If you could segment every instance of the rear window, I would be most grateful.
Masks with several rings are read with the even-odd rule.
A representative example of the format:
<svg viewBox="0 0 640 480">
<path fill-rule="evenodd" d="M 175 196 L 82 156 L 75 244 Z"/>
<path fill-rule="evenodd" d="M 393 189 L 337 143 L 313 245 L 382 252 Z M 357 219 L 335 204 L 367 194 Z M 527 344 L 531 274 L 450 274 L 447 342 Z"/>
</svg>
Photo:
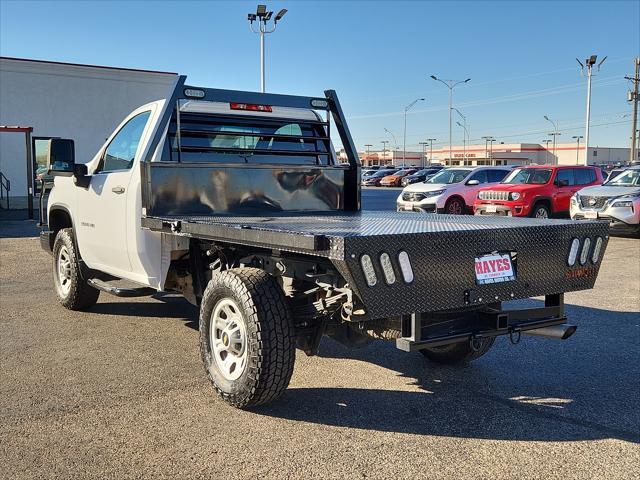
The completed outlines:
<svg viewBox="0 0 640 480">
<path fill-rule="evenodd" d="M 219 116 L 185 113 L 180 113 L 180 134 L 178 138 L 176 118 L 172 119 L 165 149 L 165 161 L 226 163 L 330 165 L 332 161 L 330 142 L 323 124 L 289 119 Z"/>
<path fill-rule="evenodd" d="M 592 183 L 596 181 L 596 174 L 595 170 L 583 168 L 584 169 L 575 169 L 574 171 L 575 185 L 584 185 Z"/>
</svg>

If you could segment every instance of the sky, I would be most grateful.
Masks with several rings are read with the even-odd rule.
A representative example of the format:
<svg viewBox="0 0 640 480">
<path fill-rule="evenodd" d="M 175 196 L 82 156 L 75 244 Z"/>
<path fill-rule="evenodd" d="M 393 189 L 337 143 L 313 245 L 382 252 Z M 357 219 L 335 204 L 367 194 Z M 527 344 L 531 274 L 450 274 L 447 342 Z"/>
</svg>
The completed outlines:
<svg viewBox="0 0 640 480">
<path fill-rule="evenodd" d="M 576 61 L 594 54 L 607 59 L 593 77 L 590 145 L 628 147 L 631 130 L 631 105 L 625 100 L 630 84 L 623 76 L 633 74 L 633 57 L 640 55 L 640 1 L 524 1 L 489 2 L 278 1 L 268 3 L 269 10 L 289 9 L 276 31 L 266 37 L 266 86 L 268 92 L 318 96 L 326 89 L 336 89 L 358 150 L 381 148 L 384 139 L 403 147 L 404 108 L 418 98 L 425 98 L 408 111 L 406 133 L 407 151 L 420 149 L 419 142 L 435 137 L 434 147 L 449 145 L 448 88 L 430 78 L 432 74 L 444 79 L 471 80 L 454 88 L 453 105 L 465 116 L 471 142 L 484 144 L 481 136 L 492 135 L 500 142 L 541 142 L 553 128 L 544 115 L 557 122 L 560 133 L 559 142 L 572 142 L 573 135 L 584 135 L 586 82 Z M 259 37 L 250 32 L 246 14 L 255 10 L 257 2 L 189 1 L 101 1 L 41 2 L 0 0 L 0 55 L 7 56 L 177 72 L 188 76 L 188 84 L 242 90 L 260 90 Z M 463 130 L 454 123 L 463 120 L 454 112 L 453 143 L 462 144 Z"/>
</svg>

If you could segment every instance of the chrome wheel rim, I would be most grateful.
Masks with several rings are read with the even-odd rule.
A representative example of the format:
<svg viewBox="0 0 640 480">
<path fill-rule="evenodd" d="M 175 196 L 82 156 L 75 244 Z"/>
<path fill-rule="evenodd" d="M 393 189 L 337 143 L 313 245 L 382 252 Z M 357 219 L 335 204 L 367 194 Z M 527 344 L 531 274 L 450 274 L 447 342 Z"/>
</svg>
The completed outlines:
<svg viewBox="0 0 640 480">
<path fill-rule="evenodd" d="M 235 301 L 229 298 L 224 298 L 217 303 L 211 316 L 209 332 L 211 349 L 217 367 L 224 378 L 230 381 L 238 379 L 244 371 L 247 363 L 247 339 L 245 323 L 240 310 Z"/>
<path fill-rule="evenodd" d="M 65 296 L 70 292 L 72 279 L 71 276 L 71 256 L 66 246 L 62 246 L 58 253 L 56 264 L 57 268 L 56 267 L 58 283 L 61 293 Z"/>
<path fill-rule="evenodd" d="M 535 217 L 537 218 L 541 218 L 545 219 L 548 218 L 548 213 L 546 209 L 544 208 L 541 208 L 537 209 Z"/>
</svg>

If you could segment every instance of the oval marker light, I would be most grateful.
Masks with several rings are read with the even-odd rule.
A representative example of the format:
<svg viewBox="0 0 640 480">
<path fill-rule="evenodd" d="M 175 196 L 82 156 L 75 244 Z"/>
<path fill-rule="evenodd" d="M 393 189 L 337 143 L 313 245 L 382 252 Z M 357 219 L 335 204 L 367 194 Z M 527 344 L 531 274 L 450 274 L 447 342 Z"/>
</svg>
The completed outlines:
<svg viewBox="0 0 640 480">
<path fill-rule="evenodd" d="M 396 282 L 396 278 L 391 261 L 389 254 L 383 252 L 380 256 L 380 261 L 385 278 L 387 284 L 390 285 Z"/>
<path fill-rule="evenodd" d="M 598 262 L 600 258 L 601 249 L 603 244 L 603 240 L 602 237 L 597 237 L 595 243 L 594 249 L 592 255 L 592 261 L 594 264 Z"/>
<path fill-rule="evenodd" d="M 368 286 L 371 287 L 375 286 L 377 282 L 377 278 L 373 264 L 370 255 L 364 254 L 360 260 L 361 266 Z"/>
<path fill-rule="evenodd" d="M 184 94 L 186 97 L 193 98 L 204 98 L 206 93 L 202 90 L 196 89 L 191 89 L 189 88 L 184 90 Z"/>
<path fill-rule="evenodd" d="M 576 238 L 575 237 L 572 241 L 570 250 L 567 262 L 569 266 L 573 266 L 575 264 L 579 248 L 580 243 L 578 239 Z"/>
<path fill-rule="evenodd" d="M 406 251 L 401 251 L 398 255 L 398 260 L 405 283 L 410 283 L 414 281 L 414 276 L 408 255 Z"/>
<path fill-rule="evenodd" d="M 591 242 L 590 238 L 586 237 L 584 241 L 580 257 L 580 264 L 583 265 L 587 262 L 588 259 Z"/>
<path fill-rule="evenodd" d="M 323 108 L 323 109 L 328 107 L 328 101 L 323 99 L 312 99 L 311 102 L 311 106 L 315 108 Z"/>
</svg>

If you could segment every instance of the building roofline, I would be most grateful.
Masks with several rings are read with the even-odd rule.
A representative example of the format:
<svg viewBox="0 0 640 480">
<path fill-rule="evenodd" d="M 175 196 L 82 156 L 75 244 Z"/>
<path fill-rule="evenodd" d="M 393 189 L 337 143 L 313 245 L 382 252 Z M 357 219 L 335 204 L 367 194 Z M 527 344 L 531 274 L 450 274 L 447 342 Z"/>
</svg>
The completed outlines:
<svg viewBox="0 0 640 480">
<path fill-rule="evenodd" d="M 34 59 L 23 58 L 3 56 L 0 56 L 0 60 L 8 60 L 44 64 L 61 65 L 66 66 L 83 67 L 103 69 L 107 70 L 124 71 L 158 74 L 161 75 L 179 75 L 175 72 L 159 71 L 154 70 L 140 69 L 121 67 L 106 66 L 100 65 L 75 63 L 55 61 Z"/>
</svg>

